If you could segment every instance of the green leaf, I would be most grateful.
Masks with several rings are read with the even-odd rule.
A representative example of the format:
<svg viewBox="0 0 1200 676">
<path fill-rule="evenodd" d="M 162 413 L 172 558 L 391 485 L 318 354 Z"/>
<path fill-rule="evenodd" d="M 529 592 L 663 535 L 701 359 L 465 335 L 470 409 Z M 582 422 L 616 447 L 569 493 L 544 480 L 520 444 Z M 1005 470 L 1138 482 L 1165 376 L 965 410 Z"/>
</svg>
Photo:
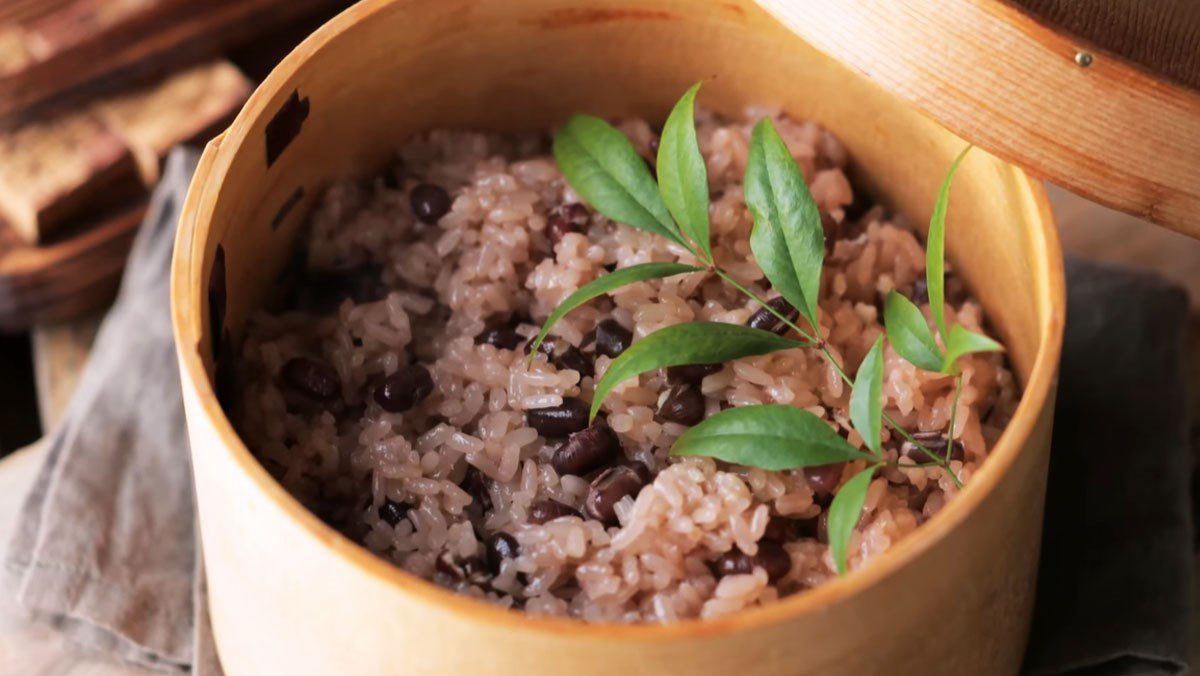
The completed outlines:
<svg viewBox="0 0 1200 676">
<path fill-rule="evenodd" d="M 530 361 L 536 356 L 537 349 L 548 334 L 551 328 L 565 315 L 589 301 L 623 286 L 650 279 L 668 277 L 684 273 L 703 271 L 703 268 L 679 263 L 646 263 L 619 269 L 598 278 L 586 284 L 564 299 L 554 311 L 550 314 L 530 347 Z"/>
<path fill-rule="evenodd" d="M 782 337 L 770 332 L 734 324 L 714 322 L 691 322 L 665 327 L 635 342 L 613 361 L 596 387 L 591 408 L 591 419 L 595 417 L 606 397 L 615 386 L 627 379 L 658 368 L 694 364 L 715 364 L 742 357 L 762 354 L 807 345 L 801 342 Z"/>
<path fill-rule="evenodd" d="M 877 339 L 859 366 L 854 382 L 849 405 L 850 418 L 855 428 L 863 438 L 865 444 L 874 453 L 879 454 L 881 449 L 882 403 L 883 357 L 883 335 Z"/>
<path fill-rule="evenodd" d="M 1003 351 L 1003 346 L 989 337 L 970 331 L 958 323 L 951 328 L 947 341 L 947 352 L 941 369 L 942 373 L 953 373 L 955 369 L 955 363 L 961 357 L 967 354 L 982 352 Z"/>
<path fill-rule="evenodd" d="M 952 179 L 958 167 L 972 147 L 968 145 L 954 160 L 942 182 L 932 215 L 927 235 L 926 252 L 926 275 L 929 300 L 935 322 L 944 339 L 948 334 L 945 320 L 944 299 L 945 220 L 948 208 L 949 195 Z"/>
<path fill-rule="evenodd" d="M 745 200 L 755 220 L 750 242 L 756 260 L 769 280 L 792 305 L 800 310 L 815 329 L 817 325 L 819 292 L 824 254 L 824 236 L 819 210 L 810 193 L 800 170 L 769 119 L 764 119 L 757 124 L 753 131 L 744 179 Z"/>
<path fill-rule="evenodd" d="M 660 192 L 671 214 L 684 233 L 702 249 L 711 263 L 712 257 L 708 208 L 709 196 L 706 166 L 697 141 L 694 119 L 694 100 L 702 83 L 696 83 L 684 94 L 673 109 L 664 126 L 657 156 L 657 172 Z"/>
<path fill-rule="evenodd" d="M 554 138 L 553 152 L 559 168 L 571 186 L 594 208 L 611 220 L 664 236 L 688 248 L 673 221 L 647 165 L 624 135 L 606 122 L 593 116 L 574 115 Z"/>
<path fill-rule="evenodd" d="M 860 517 L 865 498 L 876 467 L 871 465 L 843 484 L 834 497 L 829 509 L 827 529 L 831 549 L 838 573 L 845 574 L 847 567 L 847 548 L 852 532 Z"/>
<path fill-rule="evenodd" d="M 940 371 L 943 363 L 943 357 L 925 318 L 918 307 L 911 302 L 908 298 L 893 290 L 886 299 L 884 311 L 884 321 L 888 340 L 896 351 L 906 360 L 922 369 L 936 372 Z"/>
<path fill-rule="evenodd" d="M 851 445 L 825 422 L 809 411 L 786 405 L 767 404 L 731 408 L 711 417 L 692 427 L 676 441 L 671 451 L 672 455 L 706 456 L 736 464 L 776 471 L 870 458 Z"/>
</svg>

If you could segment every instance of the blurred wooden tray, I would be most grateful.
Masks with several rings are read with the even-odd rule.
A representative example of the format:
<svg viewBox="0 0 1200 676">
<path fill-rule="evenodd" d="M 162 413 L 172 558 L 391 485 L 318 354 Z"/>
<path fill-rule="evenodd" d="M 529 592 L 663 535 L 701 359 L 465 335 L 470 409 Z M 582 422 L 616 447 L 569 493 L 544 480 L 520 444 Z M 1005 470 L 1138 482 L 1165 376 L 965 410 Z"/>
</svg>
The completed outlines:
<svg viewBox="0 0 1200 676">
<path fill-rule="evenodd" d="M 37 246 L 24 242 L 10 229 L 0 224 L 0 330 L 24 330 L 36 324 L 72 317 L 105 304 L 114 296 L 131 243 L 145 211 L 145 203 L 138 203 L 113 210 L 93 221 L 79 224 L 57 235 L 53 241 Z"/>
</svg>

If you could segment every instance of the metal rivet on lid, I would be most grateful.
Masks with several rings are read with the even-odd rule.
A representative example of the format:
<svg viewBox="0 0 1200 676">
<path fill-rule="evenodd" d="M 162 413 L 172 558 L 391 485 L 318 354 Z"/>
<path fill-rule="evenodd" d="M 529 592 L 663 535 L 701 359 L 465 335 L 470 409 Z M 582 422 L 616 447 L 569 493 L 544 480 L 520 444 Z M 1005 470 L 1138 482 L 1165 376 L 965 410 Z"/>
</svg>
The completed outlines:
<svg viewBox="0 0 1200 676">
<path fill-rule="evenodd" d="M 1089 52 L 1080 51 L 1076 53 L 1074 60 L 1081 67 L 1087 68 L 1093 63 L 1093 57 Z"/>
</svg>

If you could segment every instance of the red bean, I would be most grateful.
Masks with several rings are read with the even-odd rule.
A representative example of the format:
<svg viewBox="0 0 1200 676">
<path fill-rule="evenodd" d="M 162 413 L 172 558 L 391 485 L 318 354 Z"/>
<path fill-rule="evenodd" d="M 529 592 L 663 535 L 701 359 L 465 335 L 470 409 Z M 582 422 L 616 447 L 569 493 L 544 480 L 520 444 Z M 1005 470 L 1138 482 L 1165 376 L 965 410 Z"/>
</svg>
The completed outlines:
<svg viewBox="0 0 1200 676">
<path fill-rule="evenodd" d="M 571 516 L 580 516 L 579 512 L 572 508 L 552 500 L 541 500 L 531 505 L 527 519 L 530 524 L 540 525 L 559 518 Z"/>
<path fill-rule="evenodd" d="M 619 454 L 620 444 L 618 436 L 602 421 L 582 430 L 571 434 L 567 440 L 554 454 L 551 460 L 551 465 L 559 475 L 571 475 L 582 476 L 601 468 L 613 462 Z"/>
<path fill-rule="evenodd" d="M 924 447 L 935 454 L 940 458 L 945 459 L 947 440 L 943 432 L 933 431 L 913 432 L 912 437 Z M 901 446 L 900 453 L 915 463 L 922 464 L 937 461 L 914 443 L 905 440 Z M 955 440 L 950 455 L 951 460 L 963 460 L 965 456 L 965 449 L 960 441 Z"/>
<path fill-rule="evenodd" d="M 606 319 L 597 324 L 595 331 L 595 346 L 596 353 L 615 358 L 625 351 L 632 342 L 632 332 L 613 319 Z"/>
<path fill-rule="evenodd" d="M 497 532 L 490 536 L 485 543 L 486 558 L 493 574 L 499 574 L 502 561 L 516 558 L 519 554 L 519 544 L 513 536 L 503 532 Z"/>
<path fill-rule="evenodd" d="M 564 437 L 584 429 L 588 426 L 588 419 L 590 408 L 588 404 L 580 399 L 572 397 L 566 397 L 562 405 L 544 408 L 526 410 L 525 415 L 527 425 L 533 428 L 541 435 L 548 438 L 559 437 Z"/>
<path fill-rule="evenodd" d="M 557 244 L 566 234 L 584 232 L 590 221 L 590 215 L 586 207 L 579 203 L 564 204 L 550 213 L 547 223 L 547 235 L 553 244 Z"/>
<path fill-rule="evenodd" d="M 688 384 L 699 385 L 706 376 L 722 371 L 723 364 L 694 364 L 689 365 L 674 366 L 667 368 L 666 373 L 668 382 L 672 384 Z"/>
<path fill-rule="evenodd" d="M 447 551 L 442 553 L 437 559 L 435 564 L 437 570 L 458 582 L 467 582 L 478 585 L 488 584 L 491 576 L 486 566 L 481 558 L 477 556 L 462 558 L 458 557 Z"/>
<path fill-rule="evenodd" d="M 615 507 L 625 496 L 636 496 L 645 483 L 637 470 L 629 466 L 616 466 L 605 470 L 592 481 L 585 502 L 585 512 L 592 518 L 600 521 L 606 525 L 614 525 L 618 523 Z"/>
<path fill-rule="evenodd" d="M 414 187 L 410 194 L 410 204 L 413 212 L 419 220 L 427 224 L 434 224 L 449 211 L 451 204 L 451 199 L 449 195 L 442 187 L 428 183 L 423 183 Z"/>
<path fill-rule="evenodd" d="M 840 480 L 843 472 L 844 463 L 840 462 L 827 465 L 804 467 L 803 473 L 815 496 L 824 497 L 832 495 Z"/>
<path fill-rule="evenodd" d="M 336 397 L 341 391 L 341 384 L 336 370 L 326 363 L 303 357 L 296 357 L 285 363 L 281 372 L 281 377 L 284 383 L 300 393 L 312 399 L 319 400 L 330 400 Z"/>
<path fill-rule="evenodd" d="M 656 412 L 656 419 L 665 422 L 671 422 L 688 426 L 696 425 L 705 418 L 705 400 L 703 395 L 692 386 L 680 384 L 672 387 Z"/>
<path fill-rule="evenodd" d="M 429 396 L 434 388 L 434 382 L 430 373 L 423 365 L 412 364 L 402 368 L 384 379 L 381 385 L 374 390 L 374 398 L 381 408 L 392 413 L 400 413 L 410 410 Z"/>
<path fill-rule="evenodd" d="M 739 574 L 751 574 L 755 568 L 762 568 L 767 574 L 770 581 L 774 582 L 784 577 L 790 571 L 792 563 L 790 555 L 779 543 L 771 541 L 759 541 L 758 546 L 758 551 L 753 557 L 737 549 L 731 550 L 716 560 L 714 564 L 714 569 L 718 577 Z"/>
<path fill-rule="evenodd" d="M 501 349 L 516 350 L 525 340 L 516 330 L 516 326 L 519 322 L 510 317 L 501 319 L 493 320 L 488 323 L 483 331 L 474 338 L 475 344 L 489 344 Z"/>
<path fill-rule="evenodd" d="M 782 335 L 788 333 L 789 327 L 765 307 L 762 307 L 747 320 L 746 325 L 752 328 L 769 331 Z M 795 308 L 783 297 L 779 296 L 766 302 L 779 314 L 794 322 L 799 317 L 799 311 Z"/>
<path fill-rule="evenodd" d="M 411 508 L 407 503 L 394 501 L 386 497 L 384 503 L 378 508 L 378 516 L 389 525 L 394 527 L 403 519 L 406 517 Z"/>
</svg>

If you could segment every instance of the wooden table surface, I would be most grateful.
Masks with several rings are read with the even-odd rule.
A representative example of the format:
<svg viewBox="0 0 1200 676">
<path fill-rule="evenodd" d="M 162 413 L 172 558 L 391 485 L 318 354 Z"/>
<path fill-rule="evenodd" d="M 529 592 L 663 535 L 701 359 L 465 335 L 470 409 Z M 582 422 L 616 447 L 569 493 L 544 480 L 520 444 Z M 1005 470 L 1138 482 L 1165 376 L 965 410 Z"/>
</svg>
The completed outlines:
<svg viewBox="0 0 1200 676">
<path fill-rule="evenodd" d="M 1186 287 L 1192 296 L 1193 321 L 1189 344 L 1189 381 L 1191 385 L 1193 448 L 1200 439 L 1200 301 L 1200 242 L 1083 200 L 1063 190 L 1051 186 L 1050 194 L 1067 253 L 1155 270 Z M 0 595 L 0 674 L 31 674 L 61 676 L 118 676 L 148 673 L 115 664 L 101 656 L 87 655 L 47 626 L 27 621 L 13 605 L 10 595 Z M 59 324 L 38 327 L 33 333 L 39 406 L 45 429 L 50 429 L 59 418 L 74 387 L 101 318 L 96 316 Z M 42 460 L 45 450 L 36 444 L 0 461 L 0 559 L 8 542 L 21 501 Z M 1200 666 L 1200 585 L 1191 591 L 1197 611 L 1193 623 L 1192 660 Z M 1200 581 L 1200 556 L 1196 557 L 1196 579 Z"/>
</svg>

